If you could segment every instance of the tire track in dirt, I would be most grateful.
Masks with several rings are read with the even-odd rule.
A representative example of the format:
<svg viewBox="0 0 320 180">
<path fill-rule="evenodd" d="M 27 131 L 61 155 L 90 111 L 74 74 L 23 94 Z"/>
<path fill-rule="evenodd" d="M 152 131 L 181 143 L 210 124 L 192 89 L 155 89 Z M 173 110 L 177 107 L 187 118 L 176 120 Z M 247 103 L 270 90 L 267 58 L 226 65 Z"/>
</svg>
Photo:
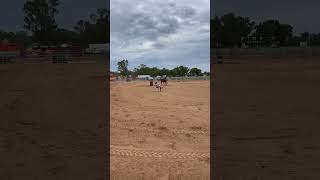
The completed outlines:
<svg viewBox="0 0 320 180">
<path fill-rule="evenodd" d="M 157 151 L 153 151 L 139 150 L 133 149 L 123 148 L 112 146 L 110 148 L 110 155 L 118 156 L 135 157 L 155 158 L 161 158 L 174 159 L 178 159 L 195 160 L 206 159 L 210 158 L 210 153 L 200 152 L 177 152 Z"/>
<path fill-rule="evenodd" d="M 178 134 L 187 134 L 204 135 L 209 135 L 209 132 L 205 130 L 191 130 L 183 128 L 166 128 L 166 129 L 163 130 L 168 130 L 170 132 L 172 132 Z M 143 127 L 132 126 L 117 124 L 113 123 L 109 125 L 111 126 L 109 127 L 116 128 L 132 130 L 141 130 L 147 132 L 151 132 L 164 131 L 160 129 L 158 129 Z"/>
</svg>

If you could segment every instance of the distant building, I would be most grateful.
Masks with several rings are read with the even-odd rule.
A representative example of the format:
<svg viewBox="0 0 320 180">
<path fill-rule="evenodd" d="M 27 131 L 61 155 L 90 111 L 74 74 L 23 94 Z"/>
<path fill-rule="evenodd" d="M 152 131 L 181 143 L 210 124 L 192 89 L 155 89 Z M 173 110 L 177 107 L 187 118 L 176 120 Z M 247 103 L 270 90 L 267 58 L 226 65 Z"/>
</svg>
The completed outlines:
<svg viewBox="0 0 320 180">
<path fill-rule="evenodd" d="M 308 42 L 306 41 L 302 41 L 304 42 L 300 42 L 300 47 L 308 47 Z"/>
<path fill-rule="evenodd" d="M 135 78 L 139 79 L 148 80 L 153 78 L 149 75 L 139 75 Z"/>
</svg>

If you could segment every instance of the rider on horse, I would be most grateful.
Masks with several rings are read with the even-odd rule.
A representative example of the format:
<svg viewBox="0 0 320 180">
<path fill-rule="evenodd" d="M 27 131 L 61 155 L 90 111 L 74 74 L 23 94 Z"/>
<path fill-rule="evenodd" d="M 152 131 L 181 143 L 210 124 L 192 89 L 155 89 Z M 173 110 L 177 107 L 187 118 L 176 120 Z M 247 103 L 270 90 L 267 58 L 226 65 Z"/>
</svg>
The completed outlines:
<svg viewBox="0 0 320 180">
<path fill-rule="evenodd" d="M 167 85 L 167 80 L 166 76 L 162 77 L 161 76 L 160 82 L 161 80 L 161 86 L 163 84 Z"/>
<path fill-rule="evenodd" d="M 155 88 L 159 91 L 161 92 L 162 88 L 162 86 L 157 83 L 159 82 L 155 82 Z"/>
</svg>

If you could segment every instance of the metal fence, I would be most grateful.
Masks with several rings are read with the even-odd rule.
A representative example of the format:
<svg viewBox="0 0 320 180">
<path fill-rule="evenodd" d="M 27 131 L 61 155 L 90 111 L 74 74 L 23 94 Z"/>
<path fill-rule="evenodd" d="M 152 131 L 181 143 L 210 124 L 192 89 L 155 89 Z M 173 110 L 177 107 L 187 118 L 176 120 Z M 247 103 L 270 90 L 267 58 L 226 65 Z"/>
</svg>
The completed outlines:
<svg viewBox="0 0 320 180">
<path fill-rule="evenodd" d="M 186 76 L 184 77 L 167 77 L 168 80 L 210 80 L 210 76 Z M 141 81 L 148 81 L 148 79 L 146 78 L 142 78 L 138 79 L 136 78 L 132 80 Z M 118 77 L 117 80 L 121 80 L 122 79 Z M 156 80 L 160 81 L 160 79 L 153 79 Z"/>
<path fill-rule="evenodd" d="M 215 48 L 211 50 L 212 55 L 221 56 L 274 56 L 279 57 L 290 56 L 294 57 L 295 56 L 302 56 L 306 57 L 313 56 L 320 56 L 320 47 L 282 47 L 278 48 L 247 48 L 249 49 L 241 48 Z"/>
<path fill-rule="evenodd" d="M 210 76 L 187 76 L 185 77 L 167 77 L 168 80 L 210 80 Z"/>
<path fill-rule="evenodd" d="M 59 63 L 92 63 L 107 62 L 109 58 L 109 54 L 89 55 L 85 54 L 85 55 L 78 56 L 74 56 L 69 54 L 63 54 L 63 53 L 52 55 L 45 55 L 41 56 L 37 55 L 19 56 L 9 56 L 8 54 L 0 53 L 0 64 L 29 64 L 48 63 L 46 64 L 54 63 L 52 64 Z"/>
</svg>

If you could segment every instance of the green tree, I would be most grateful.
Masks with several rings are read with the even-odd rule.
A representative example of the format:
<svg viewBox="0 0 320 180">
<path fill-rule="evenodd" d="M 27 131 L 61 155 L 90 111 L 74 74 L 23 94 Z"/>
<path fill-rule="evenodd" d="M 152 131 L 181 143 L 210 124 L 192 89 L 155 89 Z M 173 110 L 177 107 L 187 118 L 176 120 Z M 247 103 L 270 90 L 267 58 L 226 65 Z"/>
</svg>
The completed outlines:
<svg viewBox="0 0 320 180">
<path fill-rule="evenodd" d="M 246 37 L 251 33 L 255 26 L 255 23 L 248 18 L 244 17 L 237 16 L 233 13 L 229 13 L 221 17 L 218 23 L 215 23 L 219 25 L 219 26 L 214 28 L 218 28 L 217 35 L 216 33 L 216 38 L 221 36 L 221 43 L 223 47 L 229 47 L 240 46 L 241 44 L 241 39 L 242 37 Z"/>
<path fill-rule="evenodd" d="M 316 34 L 311 34 L 309 38 L 310 42 L 310 45 L 313 46 L 319 46 L 320 44 L 320 33 Z"/>
<path fill-rule="evenodd" d="M 189 68 L 184 66 L 179 66 L 177 67 L 173 69 L 172 69 L 170 74 L 173 76 L 186 76 L 188 74 L 189 70 Z"/>
<path fill-rule="evenodd" d="M 293 27 L 291 25 L 285 24 L 280 24 L 280 26 L 276 34 L 276 38 L 278 42 L 279 40 L 280 45 L 287 45 L 287 43 L 293 36 Z"/>
<path fill-rule="evenodd" d="M 55 34 L 55 39 L 54 41 L 56 44 L 63 43 L 61 42 L 66 43 L 72 44 L 74 43 L 78 43 L 76 44 L 80 43 L 80 38 L 79 34 L 73 31 L 72 31 L 65 29 L 58 29 Z"/>
<path fill-rule="evenodd" d="M 169 76 L 170 74 L 170 70 L 165 68 L 163 68 L 159 70 L 159 75 L 162 76 L 166 75 Z"/>
<path fill-rule="evenodd" d="M 0 40 L 8 40 L 10 42 L 14 41 L 15 35 L 15 33 L 11 32 L 0 31 Z"/>
<path fill-rule="evenodd" d="M 203 75 L 211 76 L 210 75 L 212 74 L 209 72 L 204 72 Z"/>
<path fill-rule="evenodd" d="M 110 16 L 110 11 L 105 8 L 101 8 L 97 9 L 97 10 L 95 22 L 96 26 L 96 37 L 97 42 L 102 43 L 109 42 L 110 40 L 109 41 L 110 22 L 109 24 Z"/>
<path fill-rule="evenodd" d="M 105 43 L 110 42 L 110 11 L 105 8 L 99 8 L 95 13 L 91 13 L 89 19 L 91 20 L 79 20 L 74 28 L 80 35 L 82 44 L 95 43 Z"/>
<path fill-rule="evenodd" d="M 138 75 L 150 75 L 150 68 L 143 64 L 141 64 L 136 68 L 134 70 L 135 74 Z"/>
<path fill-rule="evenodd" d="M 57 25 L 55 19 L 55 17 L 58 12 L 57 7 L 60 3 L 59 0 L 29 0 L 25 2 L 23 9 L 25 16 L 24 20 L 25 24 L 24 26 L 26 30 L 28 30 L 32 32 L 35 39 L 37 41 L 41 43 L 45 43 L 47 44 L 53 40 L 54 40 L 54 35 L 57 29 Z"/>
<path fill-rule="evenodd" d="M 128 60 L 124 59 L 125 60 L 120 61 L 117 63 L 118 67 L 118 71 L 120 72 L 121 76 L 126 77 L 128 77 L 129 73 L 128 66 Z"/>
<path fill-rule="evenodd" d="M 134 70 L 134 74 L 137 75 L 149 75 L 153 77 L 155 77 L 161 75 L 161 70 L 159 68 L 155 67 L 153 67 L 151 68 L 143 64 L 141 64 L 136 68 Z"/>
<path fill-rule="evenodd" d="M 286 24 L 282 24 L 277 20 L 267 20 L 263 22 L 256 26 L 256 29 L 255 36 L 258 36 L 263 38 L 263 44 L 265 44 L 265 46 L 269 46 L 274 43 L 278 43 L 280 45 L 286 45 L 287 41 L 291 38 L 292 38 L 293 27 L 290 25 Z"/>
<path fill-rule="evenodd" d="M 152 67 L 150 70 L 150 75 L 153 77 L 159 76 L 160 74 L 160 69 L 159 69 L 156 67 Z"/>
<path fill-rule="evenodd" d="M 202 73 L 201 69 L 195 68 L 191 68 L 189 72 L 190 75 L 193 76 L 200 76 Z"/>
<path fill-rule="evenodd" d="M 89 23 L 83 20 L 79 20 L 76 24 L 77 25 L 73 28 L 80 34 L 86 33 L 85 32 L 87 27 L 87 23 Z"/>
<path fill-rule="evenodd" d="M 169 70 L 169 74 L 167 75 L 172 76 L 174 76 L 172 77 L 177 76 L 177 71 L 174 70 L 174 69 L 170 69 L 172 70 Z"/>
<path fill-rule="evenodd" d="M 222 42 L 222 24 L 220 18 L 217 16 L 216 16 L 212 19 L 211 20 L 210 25 L 211 31 L 210 42 L 211 42 L 210 45 L 212 47 L 220 47 Z"/>
</svg>

